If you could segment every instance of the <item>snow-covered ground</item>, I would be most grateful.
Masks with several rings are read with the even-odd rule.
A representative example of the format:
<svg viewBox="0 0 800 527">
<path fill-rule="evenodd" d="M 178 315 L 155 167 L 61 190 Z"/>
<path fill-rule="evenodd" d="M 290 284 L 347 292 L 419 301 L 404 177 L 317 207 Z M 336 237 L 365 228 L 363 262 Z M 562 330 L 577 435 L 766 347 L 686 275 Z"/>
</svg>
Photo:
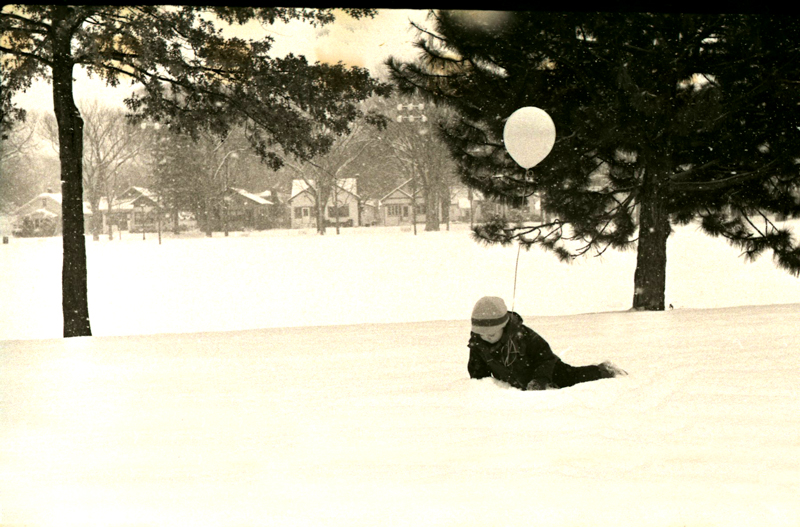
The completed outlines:
<svg viewBox="0 0 800 527">
<path fill-rule="evenodd" d="M 281 231 L 226 237 L 155 240 L 128 235 L 123 241 L 88 242 L 90 302 L 94 338 L 60 339 L 60 239 L 13 240 L 0 251 L 0 525 L 197 526 L 458 526 L 515 525 L 576 526 L 799 526 L 800 515 L 800 280 L 774 268 L 768 257 L 749 265 L 724 243 L 683 227 L 670 239 L 667 299 L 676 309 L 657 313 L 630 312 L 635 253 L 610 253 L 567 266 L 536 249 L 520 254 L 515 307 L 567 363 L 582 364 L 611 359 L 630 375 L 547 392 L 520 392 L 490 380 L 470 381 L 466 372 L 468 320 L 473 303 L 484 294 L 501 295 L 512 305 L 516 248 L 484 247 L 471 242 L 467 229 L 455 226 L 450 232 L 412 234 L 398 229 L 345 229 L 341 236 Z"/>
<path fill-rule="evenodd" d="M 476 300 L 487 293 L 502 296 L 523 315 L 547 316 L 628 310 L 632 302 L 635 253 L 607 251 L 602 257 L 583 258 L 568 266 L 538 248 L 520 252 L 515 296 L 514 274 L 518 247 L 486 247 L 471 240 L 469 226 L 461 224 L 439 232 L 411 232 L 409 228 L 350 228 L 320 236 L 309 230 L 276 230 L 229 236 L 165 238 L 159 246 L 156 234 L 125 234 L 122 241 L 87 241 L 90 313 L 93 335 L 98 336 L 253 329 L 282 327 L 447 320 L 467 319 Z M 800 303 L 800 280 L 776 268 L 768 254 L 754 263 L 746 263 L 725 241 L 701 235 L 694 226 L 681 228 L 669 239 L 666 300 L 677 309 Z M 62 335 L 61 290 L 61 240 L 57 238 L 13 239 L 0 249 L 0 339 L 58 338 Z"/>
</svg>

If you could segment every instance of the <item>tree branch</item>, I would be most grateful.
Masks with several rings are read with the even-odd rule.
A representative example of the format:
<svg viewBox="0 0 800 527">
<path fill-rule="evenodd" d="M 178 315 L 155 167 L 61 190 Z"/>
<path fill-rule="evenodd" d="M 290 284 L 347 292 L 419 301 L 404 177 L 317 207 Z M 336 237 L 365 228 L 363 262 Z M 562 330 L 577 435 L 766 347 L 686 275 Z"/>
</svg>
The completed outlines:
<svg viewBox="0 0 800 527">
<path fill-rule="evenodd" d="M 745 181 L 762 177 L 767 170 L 772 166 L 778 162 L 776 158 L 765 166 L 755 170 L 720 179 L 700 182 L 682 182 L 670 181 L 669 186 L 673 189 L 694 192 L 700 192 L 714 190 L 718 190 L 739 184 Z"/>
<path fill-rule="evenodd" d="M 19 50 L 5 47 L 6 46 L 0 46 L 0 52 L 7 53 L 13 55 L 32 59 L 41 62 L 46 65 L 52 67 L 52 62 L 34 53 Z"/>
<path fill-rule="evenodd" d="M 29 19 L 19 15 L 9 12 L 5 13 L 2 13 L 2 17 L 8 19 L 13 19 L 21 22 L 25 24 L 29 24 L 35 26 L 37 26 L 44 29 L 46 33 L 49 29 L 49 27 L 46 23 Z M 21 28 L 8 28 L 11 29 L 23 29 Z"/>
</svg>

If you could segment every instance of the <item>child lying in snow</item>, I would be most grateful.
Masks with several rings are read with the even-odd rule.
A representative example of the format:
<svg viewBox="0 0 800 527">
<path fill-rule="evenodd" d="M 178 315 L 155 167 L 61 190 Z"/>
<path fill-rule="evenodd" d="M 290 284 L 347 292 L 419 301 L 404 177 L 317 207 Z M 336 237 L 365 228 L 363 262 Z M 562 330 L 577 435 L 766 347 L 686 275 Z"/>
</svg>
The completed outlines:
<svg viewBox="0 0 800 527">
<path fill-rule="evenodd" d="M 475 305 L 472 315 L 472 329 L 468 345 L 470 350 L 468 369 L 471 378 L 482 378 L 490 376 L 523 390 L 539 390 L 568 387 L 578 383 L 613 377 L 627 374 L 609 362 L 577 367 L 566 364 L 557 357 L 543 338 L 524 324 L 522 319 L 517 313 L 508 311 L 502 298 L 496 297 L 483 297 Z"/>
</svg>

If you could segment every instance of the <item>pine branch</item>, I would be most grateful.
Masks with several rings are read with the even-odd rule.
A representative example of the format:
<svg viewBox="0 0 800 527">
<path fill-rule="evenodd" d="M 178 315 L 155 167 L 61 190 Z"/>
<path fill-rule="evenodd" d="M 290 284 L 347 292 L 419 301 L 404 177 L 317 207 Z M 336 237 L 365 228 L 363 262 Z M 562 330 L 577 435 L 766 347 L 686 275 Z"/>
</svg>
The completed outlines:
<svg viewBox="0 0 800 527">
<path fill-rule="evenodd" d="M 748 172 L 720 179 L 700 182 L 670 181 L 669 186 L 676 190 L 695 192 L 702 192 L 712 190 L 718 190 L 738 185 L 747 181 L 757 179 L 765 175 L 766 171 L 777 163 L 778 159 L 774 159 L 761 168 Z"/>
<path fill-rule="evenodd" d="M 670 185 L 685 183 L 691 183 L 693 182 L 682 181 L 687 179 L 697 173 L 719 164 L 719 160 L 716 159 L 699 166 L 695 166 L 687 170 L 674 174 L 670 175 Z"/>
</svg>

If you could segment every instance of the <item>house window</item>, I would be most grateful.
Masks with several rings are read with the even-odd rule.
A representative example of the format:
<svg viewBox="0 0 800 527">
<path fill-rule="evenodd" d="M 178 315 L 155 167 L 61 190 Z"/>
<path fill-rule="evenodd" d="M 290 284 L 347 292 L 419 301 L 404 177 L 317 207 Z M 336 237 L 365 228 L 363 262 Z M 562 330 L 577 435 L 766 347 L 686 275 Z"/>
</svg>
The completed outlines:
<svg viewBox="0 0 800 527">
<path fill-rule="evenodd" d="M 338 207 L 338 215 L 337 212 L 337 208 L 332 206 L 328 206 L 328 214 L 330 218 L 337 217 L 349 217 L 349 206 L 350 205 L 346 204 Z"/>
<path fill-rule="evenodd" d="M 298 219 L 302 218 L 303 216 L 303 207 L 295 207 L 294 212 L 295 210 L 295 218 Z"/>
<path fill-rule="evenodd" d="M 395 204 L 396 205 L 388 205 L 387 208 L 387 214 L 390 216 L 400 216 L 403 211 L 403 207 L 404 206 Z"/>
</svg>

